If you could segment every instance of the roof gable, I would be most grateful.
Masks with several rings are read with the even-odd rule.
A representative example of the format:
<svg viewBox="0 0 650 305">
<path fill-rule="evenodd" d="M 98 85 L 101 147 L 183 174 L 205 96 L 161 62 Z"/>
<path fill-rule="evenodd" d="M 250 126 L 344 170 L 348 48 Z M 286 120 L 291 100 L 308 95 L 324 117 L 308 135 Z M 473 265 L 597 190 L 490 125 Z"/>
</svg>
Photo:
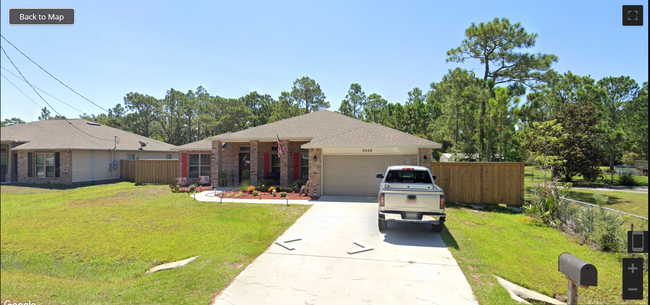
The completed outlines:
<svg viewBox="0 0 650 305">
<path fill-rule="evenodd" d="M 177 150 L 176 146 L 132 133 L 81 119 L 69 119 L 67 120 L 47 120 L 2 127 L 0 139 L 4 142 L 17 141 L 26 143 L 12 149 L 17 150 L 109 150 L 115 147 L 117 151 L 129 151 L 140 150 L 140 141 L 147 143 L 142 151 L 163 151 L 167 152 Z M 119 143 L 115 144 L 116 135 Z"/>
</svg>

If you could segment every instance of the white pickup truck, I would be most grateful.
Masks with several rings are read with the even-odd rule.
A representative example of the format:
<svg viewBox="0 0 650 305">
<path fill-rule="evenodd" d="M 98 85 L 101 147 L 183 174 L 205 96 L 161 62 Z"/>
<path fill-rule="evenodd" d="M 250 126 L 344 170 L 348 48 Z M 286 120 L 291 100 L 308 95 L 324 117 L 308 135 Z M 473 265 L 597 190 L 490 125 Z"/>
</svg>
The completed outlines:
<svg viewBox="0 0 650 305">
<path fill-rule="evenodd" d="M 430 170 L 426 167 L 407 165 L 397 165 L 395 166 L 389 166 L 384 174 L 377 174 L 377 177 L 382 179 L 379 190 L 378 197 L 379 204 L 378 215 L 378 225 L 380 230 L 387 229 L 387 222 L 404 222 L 427 223 L 431 224 L 433 232 L 441 232 L 446 217 L 444 192 L 440 187 L 435 184 L 435 176 L 432 176 Z"/>
</svg>

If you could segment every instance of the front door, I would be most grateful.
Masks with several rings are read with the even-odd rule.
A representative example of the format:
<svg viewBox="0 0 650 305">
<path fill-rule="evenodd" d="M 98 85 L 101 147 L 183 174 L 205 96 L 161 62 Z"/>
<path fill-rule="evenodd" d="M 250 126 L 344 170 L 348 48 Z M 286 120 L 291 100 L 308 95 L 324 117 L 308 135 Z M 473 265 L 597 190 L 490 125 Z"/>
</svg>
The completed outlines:
<svg viewBox="0 0 650 305">
<path fill-rule="evenodd" d="M 7 153 L 5 148 L 2 148 L 2 151 L 0 155 L 0 182 L 5 182 L 7 171 Z"/>
<path fill-rule="evenodd" d="M 239 156 L 239 180 L 240 184 L 243 180 L 250 180 L 250 153 L 240 153 Z"/>
</svg>

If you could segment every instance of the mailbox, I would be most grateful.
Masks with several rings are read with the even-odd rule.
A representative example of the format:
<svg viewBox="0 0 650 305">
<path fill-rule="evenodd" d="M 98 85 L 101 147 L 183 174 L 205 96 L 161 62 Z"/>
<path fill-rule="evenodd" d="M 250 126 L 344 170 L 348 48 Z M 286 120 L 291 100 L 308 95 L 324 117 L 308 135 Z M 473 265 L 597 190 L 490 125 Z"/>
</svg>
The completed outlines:
<svg viewBox="0 0 650 305">
<path fill-rule="evenodd" d="M 566 252 L 560 255 L 558 259 L 558 271 L 564 274 L 566 278 L 581 286 L 597 286 L 597 271 L 596 267 Z"/>
</svg>

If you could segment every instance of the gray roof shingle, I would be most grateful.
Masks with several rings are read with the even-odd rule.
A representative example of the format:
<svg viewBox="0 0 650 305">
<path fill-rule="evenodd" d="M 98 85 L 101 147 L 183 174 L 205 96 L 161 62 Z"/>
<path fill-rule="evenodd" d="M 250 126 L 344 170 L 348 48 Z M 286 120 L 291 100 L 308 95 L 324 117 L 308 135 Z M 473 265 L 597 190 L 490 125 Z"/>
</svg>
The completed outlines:
<svg viewBox="0 0 650 305">
<path fill-rule="evenodd" d="M 140 146 L 139 141 L 147 143 L 143 150 L 164 152 L 177 151 L 177 146 L 166 143 L 111 127 L 97 124 L 83 119 L 70 119 L 66 120 L 47 120 L 2 127 L 0 138 L 2 142 L 27 142 L 12 149 L 15 150 L 108 150 L 116 147 L 116 151 L 132 151 L 139 150 Z M 119 143 L 115 145 L 114 136 L 119 137 Z M 69 126 L 71 124 L 77 127 Z"/>
<path fill-rule="evenodd" d="M 363 147 L 410 147 L 441 148 L 441 144 L 437 143 L 383 126 L 377 124 L 364 122 L 344 115 L 326 110 L 315 112 L 263 125 L 232 133 L 215 136 L 207 139 L 220 140 L 225 142 L 236 141 L 263 140 L 277 140 L 276 133 L 281 139 L 298 140 L 312 140 L 301 147 L 305 148 Z"/>
</svg>

